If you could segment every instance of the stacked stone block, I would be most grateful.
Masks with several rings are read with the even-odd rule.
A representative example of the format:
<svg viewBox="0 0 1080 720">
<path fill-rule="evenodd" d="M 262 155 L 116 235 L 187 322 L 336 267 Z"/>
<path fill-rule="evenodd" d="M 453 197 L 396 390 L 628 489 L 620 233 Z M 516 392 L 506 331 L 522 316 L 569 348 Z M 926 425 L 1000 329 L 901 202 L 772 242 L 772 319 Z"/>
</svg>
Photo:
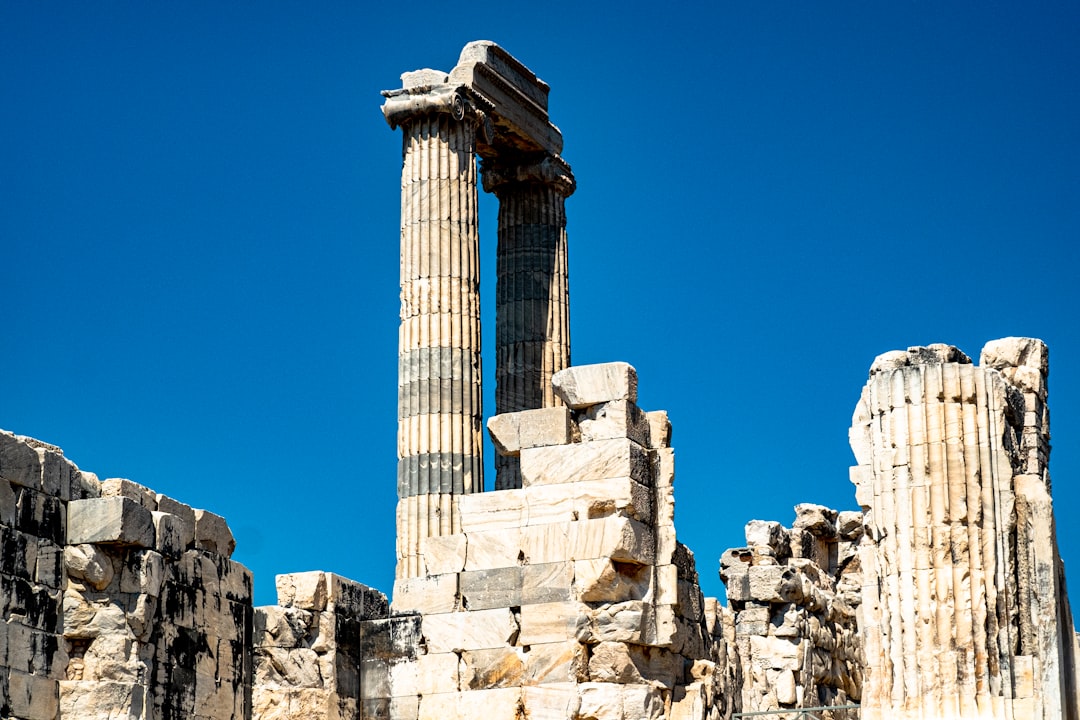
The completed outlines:
<svg viewBox="0 0 1080 720">
<path fill-rule="evenodd" d="M 66 680 L 60 683 L 61 717 L 102 718 L 106 717 L 239 719 L 250 717 L 250 658 L 252 578 L 248 569 L 230 559 L 236 543 L 223 517 L 193 508 L 125 479 L 109 479 L 100 484 L 101 497 L 71 501 L 68 508 L 68 544 L 64 556 L 68 576 L 64 597 L 64 636 L 69 657 Z"/>
<path fill-rule="evenodd" d="M 860 702 L 863 658 L 855 619 L 861 581 L 857 546 L 862 535 L 862 512 L 839 512 L 818 505 L 804 504 L 796 506 L 796 520 L 790 529 L 777 522 L 754 520 L 746 525 L 746 547 L 727 550 L 721 558 L 721 574 L 734 617 L 734 649 L 731 672 L 738 679 L 732 683 L 740 712 L 761 712 L 803 708 L 848 706 Z M 858 718 L 857 709 L 829 711 L 828 718 Z"/>
<path fill-rule="evenodd" d="M 386 618 L 388 611 L 387 599 L 382 593 L 331 573 L 314 571 L 277 576 L 278 605 L 256 608 L 254 619 L 253 659 L 254 663 L 253 716 L 265 720 L 284 720 L 289 718 L 354 719 L 360 717 L 364 676 L 364 629 L 375 627 L 366 620 Z"/>
<path fill-rule="evenodd" d="M 197 510 L 127 480 L 113 478 L 102 482 L 64 458 L 58 448 L 0 431 L 0 589 L 4 600 L 0 671 L 0 715 L 24 720 L 123 718 L 250 718 L 250 661 L 251 575 L 228 557 L 236 545 L 224 519 L 207 511 Z"/>
<path fill-rule="evenodd" d="M 98 493 L 97 479 L 83 473 L 54 446 L 0 430 L 0 614 L 0 716 L 30 720 L 54 720 L 59 710 L 58 684 L 65 676 L 68 660 L 63 634 L 64 552 L 67 502 L 73 498 L 91 497 Z"/>
<path fill-rule="evenodd" d="M 1063 571 L 1055 540 L 1047 465 L 1049 429 L 1046 405 L 1047 349 L 1039 340 L 1008 338 L 987 344 L 979 367 L 955 347 L 936 345 L 886 353 L 876 359 L 853 418 L 851 439 L 858 465 L 851 470 L 857 498 L 866 511 L 868 535 L 861 552 L 864 580 L 859 622 L 867 659 L 863 718 L 919 718 L 959 717 L 1076 718 L 1078 713 L 1072 621 L 1064 597 Z"/>
<path fill-rule="evenodd" d="M 392 607 L 396 613 L 420 618 L 411 657 L 387 662 L 385 691 L 399 718 L 518 717 L 595 719 L 712 717 L 724 668 L 715 662 L 714 635 L 718 616 L 715 600 L 707 605 L 699 590 L 692 553 L 675 541 L 672 504 L 673 454 L 667 444 L 671 430 L 664 413 L 643 413 L 636 405 L 636 373 L 625 362 L 568 369 L 554 375 L 555 388 L 566 405 L 494 417 L 488 426 L 500 452 L 520 456 L 523 487 L 462 497 L 458 508 L 463 532 L 425 540 L 422 547 L 425 576 L 397 580 Z"/>
</svg>

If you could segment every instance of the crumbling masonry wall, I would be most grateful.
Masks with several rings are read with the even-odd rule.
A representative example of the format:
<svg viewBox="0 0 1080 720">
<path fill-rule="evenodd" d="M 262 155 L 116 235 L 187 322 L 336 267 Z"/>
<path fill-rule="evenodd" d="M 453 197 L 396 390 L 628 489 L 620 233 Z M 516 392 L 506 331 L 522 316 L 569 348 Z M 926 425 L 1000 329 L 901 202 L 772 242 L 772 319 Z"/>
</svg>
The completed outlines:
<svg viewBox="0 0 1080 720">
<path fill-rule="evenodd" d="M 462 531 L 425 539 L 419 549 L 422 574 L 395 582 L 393 603 L 376 590 L 322 571 L 278 576 L 278 605 L 253 609 L 250 573 L 230 558 L 235 544 L 225 520 L 124 480 L 83 473 L 54 446 L 0 432 L 0 586 L 4 612 L 0 635 L 0 715 L 22 720 L 95 719 L 286 719 L 554 718 L 572 720 L 716 720 L 740 713 L 828 706 L 822 717 L 1075 718 L 1077 647 L 1054 536 L 1048 483 L 1045 345 L 1009 338 L 988 345 L 977 368 L 953 347 L 916 348 L 879 357 L 855 415 L 852 436 L 858 465 L 852 472 L 863 511 L 837 512 L 811 503 L 797 506 L 793 527 L 758 520 L 747 524 L 746 546 L 725 552 L 721 565 L 729 606 L 701 596 L 694 555 L 675 537 L 672 430 L 664 412 L 644 412 L 636 406 L 636 373 L 625 362 L 565 369 L 552 378 L 563 405 L 493 417 L 488 426 L 500 452 L 519 459 L 523 487 L 456 498 Z M 925 466 L 924 482 L 906 480 Z"/>
<path fill-rule="evenodd" d="M 250 717 L 251 573 L 228 558 L 236 545 L 224 520 L 122 479 L 100 480 L 69 462 L 56 447 L 0 431 L 0 519 L 3 541 L 0 586 L 4 621 L 0 631 L 0 715 L 28 720 L 53 720 L 57 718 L 209 718 L 225 720 Z"/>
<path fill-rule="evenodd" d="M 497 416 L 488 425 L 500 452 L 520 459 L 522 488 L 459 497 L 460 533 L 428 538 L 421 545 L 425 574 L 396 581 L 392 608 L 399 617 L 415 617 L 414 638 L 402 656 L 388 656 L 365 682 L 381 687 L 386 697 L 366 705 L 371 717 L 416 718 L 655 718 L 703 718 L 724 716 L 731 711 L 725 680 L 726 644 L 716 633 L 724 627 L 718 603 L 701 597 L 692 553 L 675 538 L 672 486 L 674 471 L 669 422 L 663 412 L 645 413 L 636 406 L 636 372 L 625 362 L 566 369 L 554 375 L 554 388 L 566 405 Z"/>
<path fill-rule="evenodd" d="M 791 529 L 773 521 L 752 520 L 746 527 L 746 547 L 728 549 L 721 558 L 721 575 L 734 621 L 734 670 L 740 674 L 733 688 L 741 712 L 773 711 L 791 708 L 840 707 L 856 705 L 861 701 L 864 658 L 856 621 L 862 583 L 858 553 L 863 517 L 860 511 L 839 512 L 815 504 L 799 504 Z M 858 718 L 858 709 L 833 711 L 831 718 Z"/>
</svg>

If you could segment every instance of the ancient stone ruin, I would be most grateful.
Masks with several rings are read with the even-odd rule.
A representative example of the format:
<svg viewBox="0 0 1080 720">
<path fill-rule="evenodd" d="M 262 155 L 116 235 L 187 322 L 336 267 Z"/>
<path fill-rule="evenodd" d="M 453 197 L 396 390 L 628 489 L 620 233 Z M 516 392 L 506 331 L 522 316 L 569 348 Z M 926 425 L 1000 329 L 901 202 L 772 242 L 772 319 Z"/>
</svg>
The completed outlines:
<svg viewBox="0 0 1080 720">
<path fill-rule="evenodd" d="M 0 717 L 24 720 L 249 720 L 296 718 L 426 720 L 709 720 L 762 717 L 1080 720 L 1078 647 L 1056 542 L 1048 472 L 1047 347 L 1037 339 L 1007 338 L 986 344 L 977 365 L 951 345 L 932 345 L 879 355 L 856 405 L 850 435 L 856 464 L 850 471 L 859 510 L 841 512 L 807 502 L 796 507 L 792 525 L 752 519 L 746 526 L 746 545 L 725 551 L 719 563 L 728 601 L 702 597 L 694 553 L 677 540 L 674 521 L 675 459 L 667 413 L 637 407 L 637 372 L 625 363 L 570 367 L 565 199 L 575 188 L 569 166 L 559 157 L 562 137 L 547 116 L 547 85 L 498 46 L 481 41 L 467 45 L 452 72 L 406 72 L 401 89 L 386 92 L 385 119 L 403 132 L 397 576 L 391 596 L 323 570 L 277 577 L 278 605 L 253 607 L 251 573 L 230 558 L 236 544 L 225 520 L 125 479 L 98 480 L 47 443 L 0 431 Z M 496 412 L 486 425 L 499 455 L 494 491 L 483 492 L 477 194 L 477 155 L 484 189 L 499 197 Z"/>
</svg>

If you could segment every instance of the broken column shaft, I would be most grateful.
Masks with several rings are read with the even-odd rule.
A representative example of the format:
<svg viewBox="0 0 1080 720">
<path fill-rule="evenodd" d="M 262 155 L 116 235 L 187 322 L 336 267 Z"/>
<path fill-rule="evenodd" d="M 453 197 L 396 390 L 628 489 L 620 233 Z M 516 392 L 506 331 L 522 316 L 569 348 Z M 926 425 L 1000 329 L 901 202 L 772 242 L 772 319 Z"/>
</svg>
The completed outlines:
<svg viewBox="0 0 1080 720">
<path fill-rule="evenodd" d="M 457 86 L 423 84 L 425 71 L 406 78 L 406 90 L 390 96 L 383 109 L 391 126 L 400 125 L 404 133 L 401 217 L 401 320 L 399 340 L 398 497 L 398 577 L 412 577 L 423 573 L 420 545 L 423 538 L 459 532 L 453 498 L 459 494 L 482 491 L 482 421 L 477 190 L 475 150 L 478 115 L 467 92 Z"/>
</svg>

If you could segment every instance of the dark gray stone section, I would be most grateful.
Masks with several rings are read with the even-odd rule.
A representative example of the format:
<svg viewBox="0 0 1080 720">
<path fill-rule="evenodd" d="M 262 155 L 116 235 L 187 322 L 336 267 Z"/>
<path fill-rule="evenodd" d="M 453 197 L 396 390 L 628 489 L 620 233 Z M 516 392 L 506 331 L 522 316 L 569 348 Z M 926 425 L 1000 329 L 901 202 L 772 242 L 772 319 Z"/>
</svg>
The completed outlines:
<svg viewBox="0 0 1080 720">
<path fill-rule="evenodd" d="M 482 489 L 477 487 L 481 471 L 481 462 L 480 457 L 458 453 L 424 453 L 398 459 L 398 497 L 403 498 L 417 495 L 446 493 L 459 494 L 477 492 Z"/>
<path fill-rule="evenodd" d="M 471 352 L 466 353 L 462 348 L 430 347 L 410 351 L 399 355 L 399 376 L 398 399 L 399 419 L 433 413 L 463 413 L 479 406 L 482 394 L 480 373 L 473 363 L 479 359 Z"/>
</svg>

